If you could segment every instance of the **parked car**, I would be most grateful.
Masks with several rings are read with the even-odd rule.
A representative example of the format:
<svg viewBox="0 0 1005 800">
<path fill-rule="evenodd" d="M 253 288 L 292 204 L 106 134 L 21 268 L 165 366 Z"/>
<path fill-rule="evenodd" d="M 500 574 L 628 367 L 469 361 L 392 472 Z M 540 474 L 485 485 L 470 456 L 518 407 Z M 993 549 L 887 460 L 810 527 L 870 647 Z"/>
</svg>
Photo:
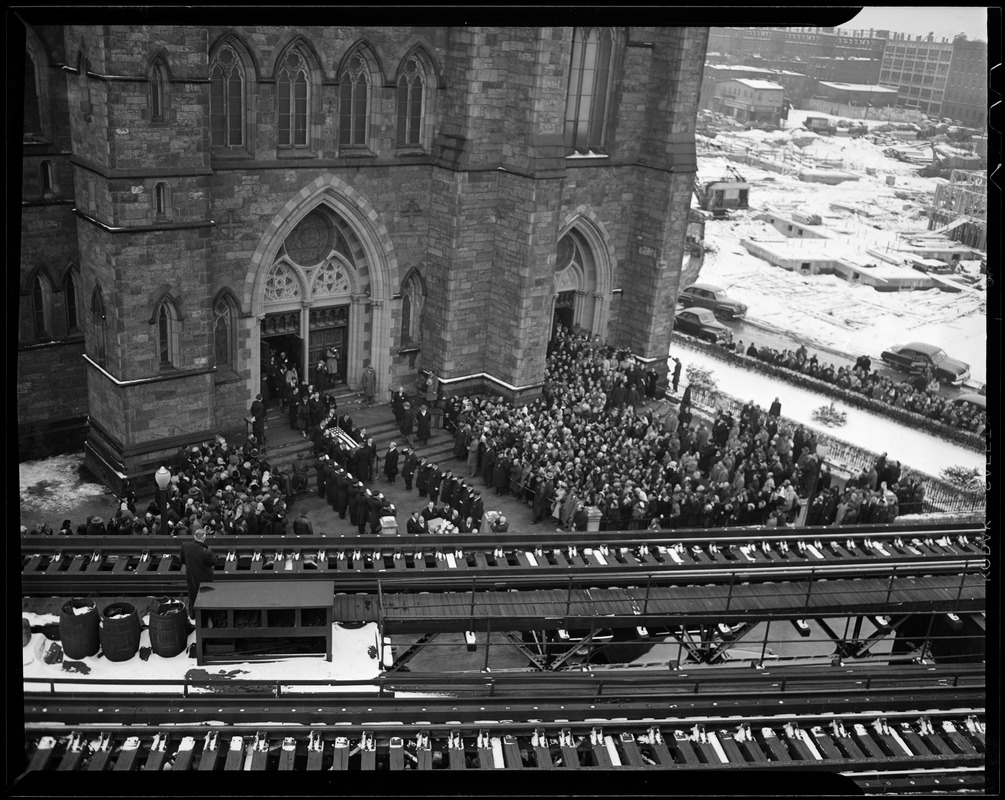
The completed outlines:
<svg viewBox="0 0 1005 800">
<path fill-rule="evenodd" d="M 678 301 L 687 307 L 696 306 L 709 309 L 720 319 L 735 319 L 745 316 L 747 309 L 746 305 L 728 297 L 722 288 L 709 284 L 697 283 L 684 289 L 679 293 Z"/>
<path fill-rule="evenodd" d="M 675 330 L 712 343 L 716 343 L 725 345 L 731 343 L 733 336 L 732 331 L 716 320 L 714 313 L 708 309 L 698 308 L 687 308 L 677 313 L 675 320 Z"/>
<path fill-rule="evenodd" d="M 914 374 L 922 373 L 927 367 L 933 367 L 937 379 L 941 382 L 959 385 L 970 377 L 969 364 L 950 358 L 940 347 L 920 342 L 911 342 L 903 345 L 895 345 L 881 354 L 882 360 L 892 368 Z"/>
<path fill-rule="evenodd" d="M 953 402 L 953 404 L 958 406 L 967 403 L 980 408 L 986 411 L 986 397 L 984 394 L 976 393 L 965 393 L 956 398 Z"/>
</svg>

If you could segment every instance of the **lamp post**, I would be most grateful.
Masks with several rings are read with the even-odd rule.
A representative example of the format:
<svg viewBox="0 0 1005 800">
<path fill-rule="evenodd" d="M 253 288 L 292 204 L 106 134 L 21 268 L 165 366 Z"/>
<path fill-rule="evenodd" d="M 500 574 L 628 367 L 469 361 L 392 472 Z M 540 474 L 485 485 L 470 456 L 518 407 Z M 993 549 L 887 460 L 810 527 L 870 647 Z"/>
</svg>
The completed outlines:
<svg viewBox="0 0 1005 800">
<path fill-rule="evenodd" d="M 170 483 L 172 476 L 169 470 L 166 467 L 162 466 L 155 472 L 154 477 L 157 487 L 157 504 L 162 516 L 162 519 L 166 517 L 167 489 Z"/>
</svg>

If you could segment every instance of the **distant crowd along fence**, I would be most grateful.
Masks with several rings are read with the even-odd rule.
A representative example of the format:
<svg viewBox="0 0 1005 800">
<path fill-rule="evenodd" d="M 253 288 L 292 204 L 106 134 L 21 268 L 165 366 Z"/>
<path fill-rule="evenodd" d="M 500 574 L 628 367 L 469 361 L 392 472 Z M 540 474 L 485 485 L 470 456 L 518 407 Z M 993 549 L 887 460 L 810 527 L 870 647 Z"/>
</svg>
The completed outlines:
<svg viewBox="0 0 1005 800">
<path fill-rule="evenodd" d="M 957 513 L 984 513 L 986 509 L 986 493 L 965 491 L 939 479 L 917 472 L 901 463 L 901 480 L 910 479 L 918 480 L 924 487 L 925 495 L 922 509 L 924 513 L 952 512 Z M 817 443 L 827 448 L 824 461 L 853 476 L 874 465 L 879 455 L 875 453 L 826 433 L 813 428 Z M 711 394 L 697 387 L 692 389 L 692 403 L 711 415 L 719 411 L 727 411 L 738 417 L 744 404 L 741 400 L 722 392 Z M 795 429 L 800 423 L 784 416 L 780 418 Z"/>
<path fill-rule="evenodd" d="M 787 367 L 723 349 L 692 337 L 675 333 L 675 337 L 680 337 L 691 347 L 715 358 L 766 375 L 778 378 L 805 389 L 840 399 L 847 404 L 881 416 L 886 416 L 909 427 L 919 429 L 953 443 L 980 453 L 987 452 L 987 443 L 983 435 L 953 427 L 908 409 L 895 407 L 883 401 L 872 398 Z"/>
</svg>

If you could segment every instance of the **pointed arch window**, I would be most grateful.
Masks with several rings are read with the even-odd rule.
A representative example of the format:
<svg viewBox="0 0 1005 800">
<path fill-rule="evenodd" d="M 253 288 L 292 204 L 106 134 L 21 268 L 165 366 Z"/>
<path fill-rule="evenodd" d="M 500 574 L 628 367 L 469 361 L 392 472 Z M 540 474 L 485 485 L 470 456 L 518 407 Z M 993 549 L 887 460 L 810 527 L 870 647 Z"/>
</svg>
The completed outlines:
<svg viewBox="0 0 1005 800">
<path fill-rule="evenodd" d="M 72 270 L 68 270 L 65 278 L 63 287 L 65 312 L 66 316 L 66 325 L 67 333 L 71 334 L 79 332 L 79 322 L 77 304 L 77 284 L 76 279 Z"/>
<path fill-rule="evenodd" d="M 574 28 L 570 76 L 565 117 L 565 143 L 578 151 L 604 148 L 606 141 L 606 129 L 613 83 L 616 43 L 616 36 L 610 28 Z"/>
<path fill-rule="evenodd" d="M 340 122 L 339 133 L 339 145 L 345 147 L 364 147 L 368 144 L 370 77 L 367 63 L 359 53 L 355 53 L 349 60 L 341 75 L 339 109 Z"/>
<path fill-rule="evenodd" d="M 227 43 L 218 49 L 212 61 L 210 72 L 210 109 L 212 146 L 220 148 L 240 148 L 245 146 L 245 121 L 246 117 L 245 70 L 241 59 L 235 49 Z"/>
<path fill-rule="evenodd" d="M 159 367 L 163 369 L 178 366 L 179 341 L 179 331 L 180 323 L 173 304 L 164 299 L 159 305 L 155 317 L 157 354 Z"/>
<path fill-rule="evenodd" d="M 221 296 L 214 305 L 214 345 L 215 363 L 218 368 L 232 368 L 235 362 L 235 310 L 233 305 L 225 296 Z"/>
<path fill-rule="evenodd" d="M 168 184 L 164 182 L 157 182 L 154 188 L 154 209 L 157 217 L 168 217 L 170 214 L 170 193 Z"/>
<path fill-rule="evenodd" d="M 26 52 L 25 57 L 25 82 L 23 132 L 26 135 L 41 135 L 41 120 L 40 105 L 41 95 L 35 63 L 30 54 Z"/>
<path fill-rule="evenodd" d="M 40 341 L 49 339 L 49 306 L 51 295 L 48 284 L 41 275 L 36 274 L 32 281 L 31 294 L 31 301 L 32 319 L 34 338 Z"/>
<path fill-rule="evenodd" d="M 278 92 L 278 143 L 280 147 L 306 147 L 309 115 L 309 96 L 310 78 L 306 61 L 301 53 L 295 47 L 284 56 L 277 78 Z"/>
<path fill-rule="evenodd" d="M 397 86 L 397 133 L 396 142 L 398 147 L 418 147 L 422 145 L 422 125 L 423 121 L 425 77 L 422 64 L 416 56 L 411 56 L 406 63 L 398 79 Z"/>
<path fill-rule="evenodd" d="M 52 161 L 41 161 L 39 174 L 40 180 L 40 184 L 43 195 L 53 193 L 55 190 L 54 165 Z"/>
<path fill-rule="evenodd" d="M 150 118 L 152 122 L 162 122 L 166 120 L 166 111 L 168 95 L 168 83 L 166 70 L 162 62 L 158 59 L 151 67 L 148 78 L 149 88 Z"/>
<path fill-rule="evenodd" d="M 92 118 L 92 112 L 91 93 L 88 75 L 88 66 L 87 59 L 81 51 L 78 58 L 78 73 L 77 77 L 80 107 L 84 120 L 90 122 Z"/>
<path fill-rule="evenodd" d="M 100 290 L 95 288 L 92 298 L 91 309 L 94 334 L 93 338 L 92 353 L 94 358 L 99 365 L 105 366 L 106 360 L 107 322 L 105 308 Z"/>
</svg>

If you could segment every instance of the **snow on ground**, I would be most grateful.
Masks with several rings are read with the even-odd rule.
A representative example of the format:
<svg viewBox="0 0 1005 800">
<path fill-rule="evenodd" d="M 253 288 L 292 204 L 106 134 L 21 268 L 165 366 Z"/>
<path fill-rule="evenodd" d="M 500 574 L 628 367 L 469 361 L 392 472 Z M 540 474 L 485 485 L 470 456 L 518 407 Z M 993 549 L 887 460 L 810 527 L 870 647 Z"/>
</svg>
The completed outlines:
<svg viewBox="0 0 1005 800">
<path fill-rule="evenodd" d="M 109 685 L 88 685 L 74 682 L 74 678 L 130 681 L 203 679 L 208 683 L 223 677 L 245 680 L 279 681 L 295 680 L 369 681 L 380 675 L 380 659 L 370 656 L 370 647 L 381 650 L 376 623 L 369 623 L 359 628 L 348 629 L 335 624 L 333 628 L 332 661 L 310 656 L 279 659 L 273 662 L 245 662 L 198 666 L 184 651 L 171 659 L 151 654 L 146 662 L 137 655 L 127 661 L 113 662 L 97 657 L 85 658 L 75 662 L 84 666 L 79 673 L 65 672 L 61 663 L 45 664 L 41 657 L 49 640 L 40 633 L 34 633 L 30 642 L 23 649 L 23 677 L 55 680 L 57 691 L 96 692 L 123 691 L 172 693 L 172 687 L 151 684 Z M 58 616 L 25 612 L 21 614 L 33 627 L 58 622 Z M 333 691 L 330 685 L 296 687 L 298 693 L 320 693 Z M 374 691 L 374 687 L 365 684 L 355 687 L 338 686 L 338 691 Z M 141 630 L 140 647 L 150 647 L 149 631 Z M 190 693 L 212 693 L 212 689 L 196 686 L 189 689 Z M 189 636 L 189 644 L 194 644 L 196 633 Z M 283 685 L 284 693 L 293 688 Z"/>
<path fill-rule="evenodd" d="M 838 257 L 875 262 L 868 249 L 892 252 L 914 234 L 927 232 L 926 208 L 939 179 L 917 177 L 915 167 L 882 155 L 883 146 L 864 138 L 816 137 L 806 148 L 795 147 L 788 132 L 752 131 L 723 132 L 699 145 L 699 170 L 703 180 L 719 177 L 731 165 L 752 182 L 749 210 L 732 211 L 729 219 L 707 221 L 705 231 L 706 256 L 699 280 L 718 285 L 749 307 L 748 320 L 786 331 L 808 344 L 876 358 L 891 345 L 918 339 L 942 347 L 949 355 L 969 363 L 973 382 L 986 382 L 986 284 L 983 275 L 973 288 L 962 286 L 959 294 L 932 289 L 925 291 L 881 292 L 831 276 L 804 276 L 776 267 L 744 250 L 740 240 L 760 237 L 778 240 L 782 235 L 765 221 L 755 220 L 757 214 L 770 208 L 782 214 L 795 210 L 818 215 L 835 239 L 786 239 L 786 244 L 816 252 L 822 246 Z M 860 179 L 830 186 L 800 181 L 796 176 L 801 164 L 794 160 L 789 175 L 732 162 L 708 147 L 747 148 L 769 155 L 783 164 L 792 159 L 839 161 L 842 168 L 856 173 Z M 852 204 L 866 211 L 868 215 L 830 207 L 832 203 Z M 790 128 L 811 112 L 795 112 L 787 124 Z M 894 177 L 895 185 L 886 185 L 887 176 Z"/>
<path fill-rule="evenodd" d="M 833 429 L 812 420 L 812 411 L 832 402 L 831 397 L 782 382 L 775 378 L 739 368 L 701 352 L 678 345 L 677 351 L 685 365 L 694 365 L 709 370 L 719 389 L 744 403 L 750 399 L 765 409 L 777 396 L 780 400 L 783 416 L 803 425 L 877 454 L 886 452 L 890 458 L 925 474 L 935 477 L 948 466 L 959 465 L 984 469 L 987 463 L 984 455 L 898 423 L 837 401 L 834 407 L 848 415 L 846 425 Z"/>
<path fill-rule="evenodd" d="M 39 460 L 22 462 L 18 465 L 21 518 L 26 525 L 35 520 L 46 521 L 57 530 L 68 509 L 79 507 L 88 507 L 91 513 L 106 514 L 108 509 L 115 510 L 114 499 L 103 485 L 82 478 L 80 470 L 83 463 L 82 453 L 71 453 Z M 85 518 L 70 518 L 74 525 L 82 523 Z"/>
</svg>

